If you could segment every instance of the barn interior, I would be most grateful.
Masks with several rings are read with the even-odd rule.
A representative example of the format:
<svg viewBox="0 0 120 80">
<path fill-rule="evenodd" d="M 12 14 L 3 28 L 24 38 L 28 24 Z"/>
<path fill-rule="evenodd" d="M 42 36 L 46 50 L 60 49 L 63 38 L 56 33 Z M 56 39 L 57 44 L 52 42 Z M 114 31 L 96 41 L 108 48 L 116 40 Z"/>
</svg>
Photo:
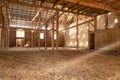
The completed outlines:
<svg viewBox="0 0 120 80">
<path fill-rule="evenodd" d="M 120 38 L 120 0 L 0 0 L 0 65 L 0 75 L 1 73 L 0 80 L 119 80 L 120 78 Z"/>
</svg>

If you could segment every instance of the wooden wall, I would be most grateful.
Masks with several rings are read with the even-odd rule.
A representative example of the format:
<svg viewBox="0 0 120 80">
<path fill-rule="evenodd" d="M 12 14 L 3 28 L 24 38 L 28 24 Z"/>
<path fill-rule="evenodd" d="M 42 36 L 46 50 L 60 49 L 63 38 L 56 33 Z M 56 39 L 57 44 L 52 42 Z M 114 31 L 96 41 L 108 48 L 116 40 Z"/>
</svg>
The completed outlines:
<svg viewBox="0 0 120 80">
<path fill-rule="evenodd" d="M 44 39 L 40 39 L 40 36 L 39 31 L 35 31 L 37 32 L 32 33 L 37 35 L 33 36 L 33 47 L 38 47 L 39 45 L 39 39 L 40 41 L 40 46 L 43 47 L 45 46 L 45 40 Z M 16 32 L 17 28 L 10 28 L 10 38 L 9 43 L 10 47 L 16 47 L 16 38 L 17 40 L 16 36 Z M 31 39 L 32 34 L 31 29 L 24 29 L 25 33 L 25 39 L 24 37 L 25 41 L 25 42 L 24 46 L 26 44 L 30 44 L 29 48 L 30 46 L 31 48 L 32 41 L 32 37 Z M 59 46 L 62 47 L 63 47 L 65 43 L 64 36 L 61 32 L 60 34 L 59 39 Z M 51 33 L 49 33 L 51 32 L 47 33 L 47 46 L 50 47 L 51 47 Z M 43 33 L 44 33 L 44 31 L 40 31 Z M 55 42 L 56 42 L 56 41 L 55 40 Z"/>
<path fill-rule="evenodd" d="M 120 29 L 118 28 L 114 29 L 112 29 L 99 31 L 95 31 L 95 49 L 100 49 L 101 48 L 109 50 L 119 50 L 120 52 Z"/>
</svg>

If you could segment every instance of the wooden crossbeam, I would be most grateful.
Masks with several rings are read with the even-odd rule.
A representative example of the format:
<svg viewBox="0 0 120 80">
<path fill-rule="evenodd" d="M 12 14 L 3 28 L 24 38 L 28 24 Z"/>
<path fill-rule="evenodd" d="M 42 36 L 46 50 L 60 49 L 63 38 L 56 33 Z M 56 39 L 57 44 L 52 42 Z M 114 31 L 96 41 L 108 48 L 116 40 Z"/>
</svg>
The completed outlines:
<svg viewBox="0 0 120 80">
<path fill-rule="evenodd" d="M 52 7 L 54 8 L 54 6 L 61 0 L 55 0 Z"/>
<path fill-rule="evenodd" d="M 42 9 L 40 8 L 37 12 L 35 16 L 33 17 L 32 21 L 33 21 L 38 17 L 40 12 Z"/>
<path fill-rule="evenodd" d="M 71 6 L 70 6 L 68 10 L 70 10 L 70 9 L 79 5 L 77 2 L 76 4 L 75 4 Z"/>
<path fill-rule="evenodd" d="M 33 6 L 35 4 L 36 0 L 32 0 Z"/>
<path fill-rule="evenodd" d="M 79 3 L 79 4 L 91 7 L 100 9 L 108 11 L 116 12 L 120 12 L 118 10 L 114 9 L 111 7 L 107 5 L 102 4 L 89 0 L 64 0 L 67 1 L 74 3 Z"/>
<path fill-rule="evenodd" d="M 41 4 L 39 5 L 42 5 L 45 1 L 46 0 L 41 0 Z"/>
<path fill-rule="evenodd" d="M 49 6 L 44 6 L 36 4 L 34 5 L 30 3 L 27 3 L 20 1 L 16 2 L 10 2 L 13 4 L 19 3 L 19 4 L 27 6 L 32 6 L 38 8 L 43 8 L 51 10 L 60 11 L 68 13 L 78 14 L 79 15 L 83 15 L 76 12 L 65 10 L 60 9 L 56 8 L 48 7 Z"/>
<path fill-rule="evenodd" d="M 65 31 L 63 30 L 74 28 L 81 25 L 88 23 L 94 20 L 92 19 L 81 23 L 80 23 L 77 25 L 67 28 L 66 28 L 62 30 L 59 31 Z"/>
<path fill-rule="evenodd" d="M 70 3 L 66 1 L 62 4 L 62 10 Z"/>
</svg>

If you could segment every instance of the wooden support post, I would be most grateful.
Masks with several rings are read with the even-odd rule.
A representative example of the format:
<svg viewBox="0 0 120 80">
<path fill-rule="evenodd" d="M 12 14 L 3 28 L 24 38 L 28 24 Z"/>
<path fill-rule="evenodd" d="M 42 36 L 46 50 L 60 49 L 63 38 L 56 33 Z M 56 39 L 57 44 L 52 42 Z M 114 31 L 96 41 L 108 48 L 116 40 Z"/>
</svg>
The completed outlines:
<svg viewBox="0 0 120 80">
<path fill-rule="evenodd" d="M 95 15 L 94 20 L 94 31 L 98 30 L 97 29 L 97 17 Z"/>
<path fill-rule="evenodd" d="M 57 36 L 56 39 L 57 37 L 56 42 L 56 50 L 58 50 L 59 46 L 59 11 L 57 11 L 56 18 L 57 16 L 56 21 L 56 34 Z"/>
<path fill-rule="evenodd" d="M 76 41 L 77 43 L 76 47 L 77 51 L 79 47 L 79 41 L 78 37 L 79 33 L 78 28 L 79 27 L 78 22 L 78 16 L 80 15 L 76 15 L 76 25 L 77 23 L 76 30 Z"/>
<path fill-rule="evenodd" d="M 39 34 L 38 40 L 38 44 L 40 50 L 40 40 L 41 42 L 40 38 L 40 34 L 41 30 L 39 28 L 39 33 L 38 36 Z M 41 25 L 41 13 L 39 13 L 39 16 L 38 21 L 40 27 Z"/>
<path fill-rule="evenodd" d="M 114 12 L 116 15 L 118 19 L 119 24 L 120 26 L 120 12 L 118 13 L 119 12 Z"/>
<path fill-rule="evenodd" d="M 33 47 L 33 40 L 34 42 L 33 37 L 33 30 L 31 30 L 31 47 Z"/>
<path fill-rule="evenodd" d="M 67 47 L 69 43 L 68 44 L 69 40 L 68 42 L 69 36 L 69 29 L 66 28 L 68 28 L 67 21 L 67 15 L 65 13 L 64 21 L 65 33 L 65 47 Z"/>
<path fill-rule="evenodd" d="M 52 23 L 52 38 L 51 36 L 52 40 L 52 50 L 54 50 L 54 18 L 53 16 Z"/>
<path fill-rule="evenodd" d="M 36 43 L 37 39 L 35 38 L 37 38 L 36 34 L 37 36 L 37 31 L 34 31 L 33 35 L 34 37 L 33 41 L 34 43 L 34 47 L 36 47 Z M 35 21 L 35 28 L 36 30 L 36 25 L 37 25 Z"/>
<path fill-rule="evenodd" d="M 105 16 L 105 29 L 108 29 L 108 14 L 103 15 Z"/>
<path fill-rule="evenodd" d="M 47 27 L 48 25 L 47 20 L 47 16 L 48 10 L 46 8 L 46 18 L 45 31 L 45 50 L 47 50 Z"/>
<path fill-rule="evenodd" d="M 4 17 L 2 11 L 1 13 L 2 18 L 2 22 L 1 33 L 1 43 L 2 51 L 4 51 L 4 42 L 5 44 L 4 40 L 5 42 L 4 38 L 5 40 L 4 35 Z"/>
<path fill-rule="evenodd" d="M 8 8 L 8 4 L 7 4 L 1 8 L 2 24 L 1 32 L 1 36 L 2 40 L 1 39 L 2 43 L 2 45 L 1 43 L 2 47 L 2 51 L 10 49 L 9 48 L 9 19 Z"/>
<path fill-rule="evenodd" d="M 38 42 L 39 50 L 40 48 L 40 40 L 41 42 L 40 37 L 40 33 L 41 31 L 39 29 L 39 33 Z"/>
</svg>

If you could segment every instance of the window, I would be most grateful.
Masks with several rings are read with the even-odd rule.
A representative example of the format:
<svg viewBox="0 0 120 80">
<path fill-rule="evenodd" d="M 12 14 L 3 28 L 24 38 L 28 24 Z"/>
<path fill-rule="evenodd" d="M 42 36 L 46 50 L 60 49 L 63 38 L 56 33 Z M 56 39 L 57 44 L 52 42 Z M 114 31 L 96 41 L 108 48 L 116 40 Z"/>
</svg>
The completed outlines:
<svg viewBox="0 0 120 80">
<path fill-rule="evenodd" d="M 118 19 L 116 19 L 115 18 L 114 23 L 118 23 Z"/>
<path fill-rule="evenodd" d="M 58 35 L 54 34 L 54 38 L 56 41 L 57 36 Z"/>
<path fill-rule="evenodd" d="M 44 33 L 40 33 L 40 39 L 44 39 Z"/>
<path fill-rule="evenodd" d="M 25 37 L 25 33 L 24 30 L 17 30 L 16 33 L 16 37 L 23 38 Z"/>
<path fill-rule="evenodd" d="M 70 46 L 74 45 L 72 44 L 74 43 L 70 42 Z"/>
</svg>

